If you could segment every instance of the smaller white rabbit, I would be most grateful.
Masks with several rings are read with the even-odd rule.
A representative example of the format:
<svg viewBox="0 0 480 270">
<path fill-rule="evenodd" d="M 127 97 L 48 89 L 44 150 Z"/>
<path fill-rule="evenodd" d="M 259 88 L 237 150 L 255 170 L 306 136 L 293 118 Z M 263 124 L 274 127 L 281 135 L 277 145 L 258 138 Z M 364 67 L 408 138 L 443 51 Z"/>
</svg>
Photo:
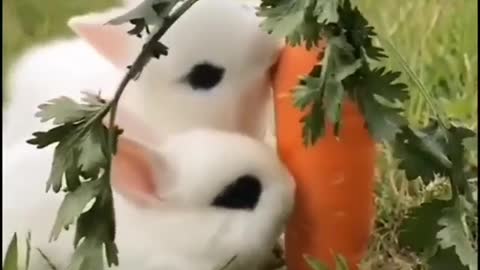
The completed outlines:
<svg viewBox="0 0 480 270">
<path fill-rule="evenodd" d="M 294 182 L 271 148 L 260 142 L 243 135 L 213 130 L 197 129 L 168 137 L 157 150 L 151 150 L 121 135 L 118 153 L 115 157 L 112 178 L 113 183 L 117 225 L 116 239 L 119 250 L 120 264 L 118 269 L 157 270 L 161 269 L 178 270 L 218 270 L 236 255 L 228 270 L 260 269 L 274 246 L 292 209 L 294 188 Z M 73 250 L 72 241 L 73 228 L 63 233 L 56 242 L 47 243 L 48 236 L 61 200 L 61 195 L 44 193 L 45 181 L 48 176 L 52 159 L 52 148 L 32 151 L 31 146 L 20 144 L 8 158 L 4 158 L 3 224 L 2 228 L 4 252 L 13 232 L 32 231 L 32 270 L 50 269 L 35 248 L 40 249 L 58 269 L 65 269 Z"/>
</svg>

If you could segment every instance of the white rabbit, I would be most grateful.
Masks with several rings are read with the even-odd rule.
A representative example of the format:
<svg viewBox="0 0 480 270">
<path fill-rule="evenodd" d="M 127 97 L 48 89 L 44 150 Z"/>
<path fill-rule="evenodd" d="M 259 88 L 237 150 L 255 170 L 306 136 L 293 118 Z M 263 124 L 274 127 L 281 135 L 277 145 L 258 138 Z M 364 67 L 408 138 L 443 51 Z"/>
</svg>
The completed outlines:
<svg viewBox="0 0 480 270">
<path fill-rule="evenodd" d="M 114 160 L 113 183 L 117 225 L 116 240 L 118 245 L 120 262 L 119 269 L 157 270 L 161 269 L 178 270 L 210 270 L 219 269 L 235 256 L 234 260 L 227 269 L 260 269 L 282 231 L 293 205 L 294 182 L 273 151 L 261 142 L 244 135 L 210 129 L 197 129 L 167 137 L 163 144 L 154 151 L 122 136 L 118 154 Z M 16 150 L 17 155 L 4 160 L 4 185 L 3 218 L 3 251 L 14 231 L 24 232 L 30 229 L 32 233 L 32 270 L 50 269 L 38 252 L 38 247 L 59 270 L 65 269 L 72 253 L 72 229 L 63 233 L 56 242 L 47 243 L 48 235 L 62 196 L 44 193 L 44 184 L 49 172 L 53 149 L 33 151 L 25 144 L 20 144 Z"/>
<path fill-rule="evenodd" d="M 241 1 L 229 0 L 203 0 L 198 2 L 177 21 L 163 37 L 161 41 L 169 47 L 169 55 L 158 60 L 154 59 L 148 64 L 138 81 L 131 83 L 124 93 L 120 104 L 121 109 L 135 114 L 148 125 L 156 129 L 154 138 L 160 140 L 169 134 L 197 127 L 207 127 L 237 132 L 260 138 L 265 135 L 265 111 L 270 94 L 270 68 L 275 62 L 281 43 L 259 29 L 260 20 L 253 9 L 245 8 Z M 81 40 L 59 42 L 56 46 L 41 48 L 26 57 L 18 66 L 11 81 L 14 102 L 28 98 L 32 100 L 19 105 L 12 104 L 6 113 L 6 132 L 4 144 L 8 144 L 35 131 L 39 124 L 31 124 L 38 119 L 28 120 L 36 105 L 59 95 L 78 96 L 81 90 L 101 91 L 104 97 L 111 97 L 126 70 L 140 50 L 144 41 L 126 33 L 132 25 L 111 26 L 103 24 L 116 15 L 123 13 L 125 9 L 119 8 L 104 13 L 75 17 L 70 20 L 69 25 L 79 35 Z M 134 129 L 123 125 L 120 115 L 117 122 L 129 132 Z M 29 108 L 22 117 L 20 113 L 25 105 Z M 100 54 L 94 54 L 85 41 Z M 42 93 L 40 100 L 35 99 L 36 93 Z"/>
</svg>

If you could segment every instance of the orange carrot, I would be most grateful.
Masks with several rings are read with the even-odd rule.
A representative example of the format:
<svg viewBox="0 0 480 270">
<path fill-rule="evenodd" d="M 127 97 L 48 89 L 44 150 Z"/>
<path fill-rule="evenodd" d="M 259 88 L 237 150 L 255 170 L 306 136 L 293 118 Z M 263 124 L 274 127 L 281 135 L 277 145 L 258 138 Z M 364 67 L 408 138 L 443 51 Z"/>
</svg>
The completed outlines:
<svg viewBox="0 0 480 270">
<path fill-rule="evenodd" d="M 304 254 L 312 256 L 327 264 L 331 269 L 335 269 L 335 255 L 341 255 L 346 258 L 351 269 L 358 269 L 357 265 L 365 254 L 373 225 L 375 211 L 374 200 L 375 143 L 364 126 L 364 120 L 355 103 L 346 100 L 343 107 L 342 126 L 338 140 L 334 137 L 332 125 L 327 123 L 326 134 L 311 147 L 304 146 L 302 139 L 302 125 L 300 120 L 305 113 L 294 107 L 291 91 L 299 82 L 299 77 L 307 75 L 317 62 L 317 55 L 322 49 L 317 47 L 309 51 L 303 47 L 286 47 L 281 55 L 274 80 L 275 101 L 277 133 L 277 145 L 280 156 L 295 178 L 297 188 L 294 212 L 287 226 L 285 238 L 287 266 L 289 270 L 305 270 L 309 269 L 304 259 Z"/>
</svg>

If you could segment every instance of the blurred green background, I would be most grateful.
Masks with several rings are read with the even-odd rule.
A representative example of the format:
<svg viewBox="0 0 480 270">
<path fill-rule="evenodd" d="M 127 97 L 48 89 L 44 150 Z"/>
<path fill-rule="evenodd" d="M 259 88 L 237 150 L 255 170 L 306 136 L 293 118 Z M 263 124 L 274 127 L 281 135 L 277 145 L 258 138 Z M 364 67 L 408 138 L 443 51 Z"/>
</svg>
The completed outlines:
<svg viewBox="0 0 480 270">
<path fill-rule="evenodd" d="M 91 11 L 104 9 L 119 2 L 118 0 L 44 0 L 40 1 L 36 0 L 3 0 L 3 44 L 4 65 L 7 69 L 14 58 L 26 48 L 36 43 L 48 40 L 54 37 L 73 35 L 66 25 L 66 21 L 73 15 L 77 15 Z"/>
<path fill-rule="evenodd" d="M 434 114 L 434 110 L 440 111 L 458 122 L 477 129 L 478 43 L 477 25 L 478 11 L 478 0 L 357 0 L 358 5 L 383 38 L 390 41 L 407 63 L 409 68 L 416 74 L 433 98 L 435 110 L 428 106 L 417 86 L 406 75 L 402 79 L 410 86 L 412 101 L 405 105 L 409 120 L 414 123 L 423 124 Z M 380 269 L 397 270 L 425 269 L 420 260 L 414 255 L 399 248 L 397 242 L 398 226 L 407 209 L 432 196 L 437 196 L 446 189 L 441 180 L 435 188 L 426 188 L 421 183 L 405 181 L 403 173 L 395 169 L 396 164 L 387 148 L 380 162 L 377 203 L 378 207 L 377 229 L 371 245 L 370 254 L 364 264 L 365 269 Z M 4 76 L 15 58 L 30 46 L 57 37 L 73 35 L 64 24 L 70 16 L 90 11 L 103 9 L 117 3 L 117 0 L 3 0 L 3 57 Z M 387 64 L 394 69 L 400 70 L 404 68 L 396 58 L 392 57 Z M 470 218 L 476 235 L 477 216 L 475 212 Z M 391 47 L 386 54 L 393 55 Z M 476 155 L 476 149 L 471 148 L 472 154 Z"/>
</svg>

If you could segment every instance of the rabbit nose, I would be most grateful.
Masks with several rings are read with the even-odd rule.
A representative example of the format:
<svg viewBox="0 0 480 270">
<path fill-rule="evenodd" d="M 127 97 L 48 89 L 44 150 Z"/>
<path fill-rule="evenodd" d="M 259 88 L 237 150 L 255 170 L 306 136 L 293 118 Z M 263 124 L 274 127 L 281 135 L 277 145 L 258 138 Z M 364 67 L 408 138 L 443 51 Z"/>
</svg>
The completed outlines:
<svg viewBox="0 0 480 270">
<path fill-rule="evenodd" d="M 252 175 L 245 175 L 238 178 L 232 183 L 226 187 L 217 196 L 212 202 L 212 206 L 221 207 L 230 209 L 247 210 L 254 210 L 260 198 L 262 191 L 262 186 L 259 179 Z"/>
</svg>

